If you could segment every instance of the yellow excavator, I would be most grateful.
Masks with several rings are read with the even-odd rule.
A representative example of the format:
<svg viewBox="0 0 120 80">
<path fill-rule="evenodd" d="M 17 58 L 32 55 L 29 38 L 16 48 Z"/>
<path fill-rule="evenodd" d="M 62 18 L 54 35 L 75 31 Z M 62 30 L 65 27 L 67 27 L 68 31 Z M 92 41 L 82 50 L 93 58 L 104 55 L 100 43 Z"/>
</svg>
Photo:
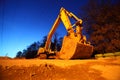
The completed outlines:
<svg viewBox="0 0 120 80">
<path fill-rule="evenodd" d="M 91 42 L 87 42 L 86 37 L 87 36 L 82 35 L 82 28 L 83 30 L 82 24 L 82 20 L 77 17 L 72 13 L 66 10 L 62 7 L 60 10 L 60 12 L 51 29 L 47 37 L 47 40 L 45 44 L 45 47 L 40 47 L 37 54 L 40 57 L 38 58 L 45 59 L 50 58 L 65 59 L 76 59 L 87 58 L 91 58 L 91 57 L 93 50 L 93 46 L 89 43 Z M 67 35 L 65 35 L 62 42 L 62 46 L 60 51 L 59 52 L 53 51 L 52 52 L 50 48 L 51 40 L 51 39 L 58 26 L 60 23 L 61 21 L 64 25 L 67 31 Z M 69 18 L 74 18 L 72 19 L 76 22 L 72 25 Z"/>
</svg>

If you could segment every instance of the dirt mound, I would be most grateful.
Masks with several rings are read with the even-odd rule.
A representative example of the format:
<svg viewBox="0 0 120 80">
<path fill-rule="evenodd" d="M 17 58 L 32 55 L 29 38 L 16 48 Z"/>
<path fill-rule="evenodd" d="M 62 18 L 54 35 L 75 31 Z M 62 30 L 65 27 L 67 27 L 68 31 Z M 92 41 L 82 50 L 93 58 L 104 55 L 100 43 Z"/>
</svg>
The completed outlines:
<svg viewBox="0 0 120 80">
<path fill-rule="evenodd" d="M 100 77 L 101 73 L 102 72 L 95 70 L 91 69 L 92 71 L 93 72 L 89 72 L 90 67 L 89 69 L 87 66 L 87 69 L 85 65 L 78 66 L 78 65 L 71 66 L 66 68 L 62 68 L 57 66 L 48 64 L 43 64 L 45 65 L 35 66 L 26 67 L 22 66 L 24 67 L 17 66 L 13 66 L 9 67 L 9 66 L 4 67 L 0 66 L 0 75 L 1 73 L 0 78 L 2 80 L 74 80 L 72 79 L 77 80 L 81 79 L 83 80 L 87 80 L 91 79 L 94 80 L 92 79 L 97 80 L 105 80 L 101 75 Z"/>
<path fill-rule="evenodd" d="M 107 58 L 109 59 L 105 59 L 89 60 L 48 60 L 30 59 L 29 60 L 23 59 L 10 59 L 0 60 L 0 80 L 119 80 L 120 78 L 119 73 L 120 75 L 120 58 Z"/>
</svg>

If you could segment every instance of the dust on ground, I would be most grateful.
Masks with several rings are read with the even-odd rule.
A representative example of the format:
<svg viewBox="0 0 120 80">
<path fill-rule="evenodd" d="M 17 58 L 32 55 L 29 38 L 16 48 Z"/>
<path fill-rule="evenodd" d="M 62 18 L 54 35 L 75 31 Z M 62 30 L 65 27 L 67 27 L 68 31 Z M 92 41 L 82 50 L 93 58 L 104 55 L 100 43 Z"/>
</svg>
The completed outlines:
<svg viewBox="0 0 120 80">
<path fill-rule="evenodd" d="M 0 60 L 0 80 L 120 80 L 120 75 L 119 77 L 120 71 L 120 57 L 108 58 L 93 59 L 83 60 L 49 60 L 31 59 L 19 59 L 3 58 L 3 56 Z"/>
</svg>

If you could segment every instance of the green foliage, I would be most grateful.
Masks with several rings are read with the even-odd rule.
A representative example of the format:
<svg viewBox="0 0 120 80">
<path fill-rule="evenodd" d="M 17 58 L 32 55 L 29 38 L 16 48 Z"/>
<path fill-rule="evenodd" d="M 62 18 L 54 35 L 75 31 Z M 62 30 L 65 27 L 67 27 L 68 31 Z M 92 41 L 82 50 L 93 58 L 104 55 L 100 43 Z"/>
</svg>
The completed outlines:
<svg viewBox="0 0 120 80">
<path fill-rule="evenodd" d="M 21 56 L 22 58 L 22 52 L 20 51 L 18 51 L 16 55 L 16 57 L 20 58 Z"/>
<path fill-rule="evenodd" d="M 115 52 L 120 51 L 120 1 L 118 0 L 90 0 L 90 1 L 86 7 L 84 9 L 84 18 L 83 18 L 87 23 L 87 27 L 85 27 L 86 30 L 89 36 L 89 39 L 94 47 L 94 54 L 98 53 L 102 53 Z M 86 16 L 88 17 L 85 17 Z"/>
<path fill-rule="evenodd" d="M 22 52 L 20 51 L 18 52 L 16 56 L 18 58 L 23 58 L 24 57 L 28 59 L 33 58 L 35 58 L 37 54 L 37 51 L 39 47 L 40 43 L 39 42 L 35 42 L 33 43 L 29 46 L 28 46 L 26 50 L 25 48 Z"/>
<path fill-rule="evenodd" d="M 96 54 L 95 57 L 96 58 L 109 57 L 115 57 L 120 56 L 120 52 L 116 52 L 114 53 L 110 53 L 100 54 Z"/>
<path fill-rule="evenodd" d="M 35 42 L 28 46 L 27 49 L 22 50 L 24 51 L 18 51 L 16 55 L 16 58 L 21 58 L 26 57 L 24 58 L 29 59 L 37 57 L 37 52 L 40 46 L 41 47 L 45 47 L 46 39 L 47 41 L 47 36 L 44 36 L 42 41 L 38 42 L 40 41 L 36 42 Z M 54 51 L 56 50 L 59 51 L 61 49 L 62 41 L 62 37 L 58 38 L 58 35 L 55 33 L 53 36 L 53 38 L 51 44 L 51 50 L 55 50 Z"/>
</svg>

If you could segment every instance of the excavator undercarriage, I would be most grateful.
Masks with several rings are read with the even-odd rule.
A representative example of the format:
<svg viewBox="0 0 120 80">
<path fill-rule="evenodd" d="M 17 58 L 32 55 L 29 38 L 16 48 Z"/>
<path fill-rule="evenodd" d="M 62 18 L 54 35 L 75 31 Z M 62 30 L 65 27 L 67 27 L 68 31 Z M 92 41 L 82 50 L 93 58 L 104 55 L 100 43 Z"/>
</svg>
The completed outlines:
<svg viewBox="0 0 120 80">
<path fill-rule="evenodd" d="M 86 37 L 87 36 L 82 35 L 82 20 L 78 18 L 72 13 L 68 11 L 63 8 L 61 8 L 60 12 L 51 29 L 47 37 L 47 41 L 46 42 L 45 47 L 40 47 L 37 54 L 38 54 L 39 58 L 42 59 L 52 58 L 53 60 L 53 58 L 60 59 L 76 59 L 91 58 L 91 57 L 93 50 L 93 46 L 89 43 L 91 42 L 87 42 Z M 51 51 L 50 46 L 52 36 L 57 28 L 60 22 L 64 22 L 63 23 L 67 31 L 67 35 L 65 36 L 64 36 L 61 49 L 58 53 L 58 51 Z M 72 25 L 69 19 L 69 18 L 73 18 L 75 21 L 76 22 Z"/>
</svg>

